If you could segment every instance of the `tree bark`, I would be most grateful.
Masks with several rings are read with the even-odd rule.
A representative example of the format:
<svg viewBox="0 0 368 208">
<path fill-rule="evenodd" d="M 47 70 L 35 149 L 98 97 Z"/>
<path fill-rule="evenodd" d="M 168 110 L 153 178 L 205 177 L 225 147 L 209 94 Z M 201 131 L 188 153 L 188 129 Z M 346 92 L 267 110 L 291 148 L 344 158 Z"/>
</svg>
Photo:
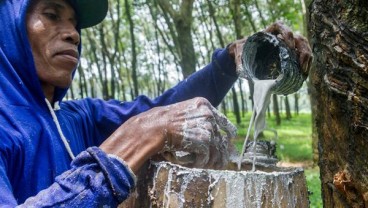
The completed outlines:
<svg viewBox="0 0 368 208">
<path fill-rule="evenodd" d="M 314 0 L 309 7 L 310 14 L 308 24 L 309 36 L 314 55 L 314 62 L 310 74 L 311 82 L 316 90 L 314 96 L 317 107 L 315 119 L 319 141 L 319 163 L 321 175 L 323 202 L 325 207 L 368 207 L 368 125 L 368 24 L 368 0 L 354 0 L 326 1 Z"/>
</svg>

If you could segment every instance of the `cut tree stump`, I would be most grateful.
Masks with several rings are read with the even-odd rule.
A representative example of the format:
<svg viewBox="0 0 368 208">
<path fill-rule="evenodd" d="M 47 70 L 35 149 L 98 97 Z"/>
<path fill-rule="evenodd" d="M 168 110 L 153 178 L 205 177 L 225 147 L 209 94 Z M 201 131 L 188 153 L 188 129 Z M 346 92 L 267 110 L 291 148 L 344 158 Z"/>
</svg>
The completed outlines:
<svg viewBox="0 0 368 208">
<path fill-rule="evenodd" d="M 242 207 L 253 208 L 251 207 L 283 208 L 295 207 L 300 208 L 309 207 L 308 193 L 303 168 L 289 168 L 273 167 L 272 170 L 266 169 L 254 171 L 213 170 L 209 169 L 202 169 L 188 168 L 166 162 L 161 162 L 157 163 L 151 163 L 147 169 L 140 174 L 136 189 L 128 199 L 118 207 L 124 208 L 139 207 L 170 207 L 172 208 L 191 207 L 235 208 Z"/>
</svg>

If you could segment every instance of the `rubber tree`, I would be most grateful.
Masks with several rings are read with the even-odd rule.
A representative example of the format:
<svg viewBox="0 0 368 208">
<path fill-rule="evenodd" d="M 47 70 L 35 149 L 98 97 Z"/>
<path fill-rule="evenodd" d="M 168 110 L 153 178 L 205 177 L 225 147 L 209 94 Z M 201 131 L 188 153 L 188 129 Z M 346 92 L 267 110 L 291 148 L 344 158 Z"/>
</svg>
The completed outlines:
<svg viewBox="0 0 368 208">
<path fill-rule="evenodd" d="M 312 97 L 316 106 L 316 114 L 313 119 L 317 127 L 319 154 L 319 165 L 321 173 L 322 195 L 324 207 L 368 207 L 368 97 L 368 0 L 352 0 L 328 1 L 314 0 L 309 4 L 308 27 L 309 35 L 314 57 L 310 78 L 314 89 Z"/>
<path fill-rule="evenodd" d="M 162 10 L 163 14 L 168 25 L 174 24 L 175 31 L 172 29 L 170 33 L 175 44 L 176 51 L 179 55 L 180 59 L 180 64 L 184 79 L 194 72 L 195 72 L 196 60 L 195 54 L 191 32 L 192 32 L 191 28 L 193 20 L 192 15 L 193 8 L 193 4 L 194 0 L 182 0 L 177 9 L 175 9 L 176 5 L 172 2 L 167 0 L 156 0 L 156 1 Z"/>
</svg>

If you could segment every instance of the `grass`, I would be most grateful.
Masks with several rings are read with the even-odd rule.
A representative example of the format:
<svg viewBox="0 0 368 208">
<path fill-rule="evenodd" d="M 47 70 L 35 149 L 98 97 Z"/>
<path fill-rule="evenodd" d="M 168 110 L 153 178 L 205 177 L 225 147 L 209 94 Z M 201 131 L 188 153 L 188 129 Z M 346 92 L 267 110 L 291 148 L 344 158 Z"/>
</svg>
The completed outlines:
<svg viewBox="0 0 368 208">
<path fill-rule="evenodd" d="M 276 154 L 280 162 L 293 163 L 299 163 L 308 164 L 304 168 L 309 192 L 311 193 L 309 197 L 311 208 L 317 208 L 322 207 L 321 192 L 321 186 L 318 167 L 312 167 L 312 158 L 311 120 L 311 114 L 300 114 L 298 115 L 293 115 L 291 120 L 282 119 L 280 126 L 277 126 L 274 117 L 267 117 L 266 119 L 267 127 L 277 130 L 278 137 L 275 141 L 277 145 Z M 247 113 L 242 119 L 242 123 L 238 126 L 238 137 L 232 141 L 240 153 L 246 135 L 251 115 L 251 113 Z M 275 135 L 270 131 L 265 131 L 263 134 L 262 140 L 271 140 Z M 235 118 L 233 114 L 228 114 L 227 116 L 235 125 Z M 252 135 L 253 131 L 251 131 L 250 139 L 253 139 Z"/>
<path fill-rule="evenodd" d="M 310 207 L 313 208 L 319 208 L 323 207 L 322 203 L 321 194 L 321 189 L 320 174 L 318 166 L 313 168 L 306 168 L 305 171 L 306 178 L 308 189 L 310 193 L 309 197 L 310 203 Z"/>
</svg>

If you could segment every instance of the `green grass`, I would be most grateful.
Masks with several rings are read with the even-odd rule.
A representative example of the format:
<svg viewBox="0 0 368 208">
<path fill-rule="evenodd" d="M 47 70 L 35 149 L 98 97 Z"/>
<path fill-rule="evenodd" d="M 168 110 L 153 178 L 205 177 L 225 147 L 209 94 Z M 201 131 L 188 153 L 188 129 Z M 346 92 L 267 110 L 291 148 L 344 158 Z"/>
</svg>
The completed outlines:
<svg viewBox="0 0 368 208">
<path fill-rule="evenodd" d="M 282 118 L 281 125 L 277 127 L 274 117 L 267 117 L 266 119 L 267 127 L 277 130 L 278 137 L 275 141 L 277 145 L 276 154 L 280 162 L 312 164 L 312 142 L 311 133 L 312 135 L 311 126 L 311 114 L 300 114 L 298 115 L 294 115 L 290 121 Z M 321 186 L 319 174 L 319 169 L 315 167 L 314 168 L 310 165 L 304 168 L 308 189 L 312 193 L 309 197 L 310 201 L 310 208 L 317 208 L 322 207 L 321 192 Z M 232 141 L 240 153 L 246 135 L 251 115 L 251 113 L 247 113 L 242 119 L 242 123 L 238 126 L 238 137 Z M 275 136 L 271 131 L 265 131 L 262 140 L 270 140 Z M 227 116 L 235 125 L 235 118 L 233 114 L 228 114 Z M 253 139 L 252 135 L 253 131 L 251 131 L 250 139 Z"/>
<path fill-rule="evenodd" d="M 310 207 L 313 208 L 320 208 L 324 206 L 322 206 L 321 193 L 321 188 L 320 175 L 319 168 L 317 167 L 313 168 L 306 168 L 305 171 L 306 178 L 308 189 L 310 193 L 309 197 L 310 203 Z"/>
<path fill-rule="evenodd" d="M 280 126 L 277 126 L 275 121 L 273 117 L 266 119 L 267 127 L 271 128 L 276 130 L 278 135 L 278 139 L 274 139 L 277 145 L 277 149 L 276 153 L 279 160 L 286 162 L 301 162 L 312 161 L 311 120 L 310 114 L 300 114 L 297 116 L 293 116 L 292 120 L 282 120 Z M 239 125 L 237 125 L 238 129 L 238 134 L 237 138 L 233 140 L 233 142 L 238 150 L 241 151 L 248 127 L 251 114 L 249 113 L 242 118 L 242 123 Z M 270 131 L 265 131 L 262 140 L 273 140 L 274 134 Z M 234 115 L 231 114 L 226 116 L 234 123 L 235 120 Z M 252 135 L 253 131 L 251 131 L 250 139 L 253 139 Z"/>
</svg>

